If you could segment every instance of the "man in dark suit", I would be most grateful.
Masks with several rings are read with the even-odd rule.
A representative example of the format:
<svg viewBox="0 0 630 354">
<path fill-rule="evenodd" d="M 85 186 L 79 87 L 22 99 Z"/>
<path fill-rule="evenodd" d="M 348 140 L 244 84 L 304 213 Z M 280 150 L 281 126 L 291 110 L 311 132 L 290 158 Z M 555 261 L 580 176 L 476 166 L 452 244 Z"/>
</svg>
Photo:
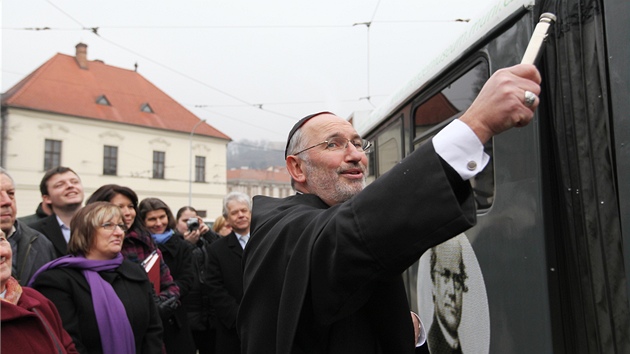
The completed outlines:
<svg viewBox="0 0 630 354">
<path fill-rule="evenodd" d="M 475 223 L 474 195 L 468 180 L 483 169 L 489 158 L 483 151 L 483 145 L 495 135 L 513 127 L 528 125 L 533 117 L 538 101 L 540 74 L 533 65 L 518 65 L 499 70 L 489 79 L 467 111 L 442 129 L 439 133 L 369 185 L 365 187 L 370 144 L 361 138 L 350 122 L 329 112 L 316 113 L 299 120 L 290 132 L 285 153 L 286 164 L 296 195 L 280 199 L 258 196 L 253 199 L 252 222 L 252 237 L 243 255 L 243 279 L 244 291 L 238 314 L 238 329 L 244 354 L 276 353 L 414 353 L 416 345 L 422 342 L 417 319 L 411 315 L 401 274 L 428 249 L 464 231 Z"/>
<path fill-rule="evenodd" d="M 428 343 L 429 351 L 433 354 L 461 354 L 462 350 L 458 332 L 463 308 L 463 294 L 469 290 L 466 284 L 467 275 L 462 255 L 462 247 L 458 238 L 453 238 L 431 249 L 430 260 L 431 277 L 433 285 L 432 294 L 434 305 L 434 318 L 428 336 Z"/>
<path fill-rule="evenodd" d="M 32 224 L 31 227 L 45 235 L 53 244 L 57 258 L 67 254 L 67 246 L 70 236 L 70 222 L 72 218 L 82 206 L 84 195 L 83 187 L 79 176 L 70 168 L 61 166 L 47 170 L 40 183 L 40 191 L 42 196 L 43 202 L 50 205 L 53 212 L 53 214 Z"/>
<path fill-rule="evenodd" d="M 241 265 L 243 250 L 249 239 L 251 215 L 251 201 L 248 195 L 238 192 L 232 192 L 225 197 L 223 203 L 223 214 L 228 224 L 232 227 L 232 231 L 229 235 L 220 238 L 211 244 L 208 249 L 209 264 L 208 277 L 209 297 L 216 312 L 217 322 L 216 352 L 224 354 L 241 354 L 240 340 L 236 328 L 236 319 L 243 292 L 242 266 Z"/>
</svg>

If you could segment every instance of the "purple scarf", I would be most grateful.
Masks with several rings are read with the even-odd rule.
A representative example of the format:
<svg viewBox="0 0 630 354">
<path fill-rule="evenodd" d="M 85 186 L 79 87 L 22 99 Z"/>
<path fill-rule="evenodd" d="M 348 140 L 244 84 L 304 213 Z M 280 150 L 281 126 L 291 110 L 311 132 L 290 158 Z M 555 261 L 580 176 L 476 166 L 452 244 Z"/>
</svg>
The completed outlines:
<svg viewBox="0 0 630 354">
<path fill-rule="evenodd" d="M 82 256 L 69 255 L 55 259 L 41 267 L 34 275 L 29 283 L 30 287 L 38 275 L 46 270 L 54 268 L 72 268 L 81 269 L 84 276 L 89 284 L 96 318 L 102 343 L 103 353 L 108 354 L 135 354 L 135 341 L 133 332 L 123 304 L 111 285 L 100 276 L 97 272 L 114 270 L 122 264 L 123 256 L 119 253 L 113 260 L 88 260 Z"/>
</svg>

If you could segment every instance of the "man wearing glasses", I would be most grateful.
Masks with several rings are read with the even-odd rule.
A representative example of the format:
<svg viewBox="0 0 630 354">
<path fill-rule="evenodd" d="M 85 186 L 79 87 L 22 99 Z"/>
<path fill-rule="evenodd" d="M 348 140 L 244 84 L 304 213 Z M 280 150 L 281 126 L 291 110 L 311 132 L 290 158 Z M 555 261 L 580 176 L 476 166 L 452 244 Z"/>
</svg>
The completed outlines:
<svg viewBox="0 0 630 354">
<path fill-rule="evenodd" d="M 297 194 L 281 199 L 257 196 L 253 200 L 251 236 L 243 256 L 243 277 L 244 293 L 236 320 L 243 354 L 290 353 L 382 353 L 411 354 L 424 340 L 425 330 L 420 328 L 418 318 L 410 313 L 401 274 L 427 250 L 464 231 L 475 223 L 475 202 L 468 180 L 482 170 L 489 157 L 483 153 L 483 144 L 493 136 L 511 128 L 527 125 L 533 117 L 539 99 L 524 100 L 527 91 L 539 94 L 540 75 L 533 65 L 519 65 L 497 71 L 486 83 L 468 110 L 446 127 L 432 139 L 366 187 L 368 143 L 361 139 L 351 123 L 329 112 L 316 113 L 298 121 L 289 134 L 285 152 L 286 166 Z"/>
<path fill-rule="evenodd" d="M 428 346 L 431 353 L 457 354 L 462 352 L 458 331 L 461 320 L 463 300 L 463 294 L 469 290 L 466 284 L 467 275 L 462 255 L 462 247 L 458 238 L 453 238 L 431 249 L 430 258 L 431 279 L 433 284 L 432 294 L 434 305 L 434 318 L 428 334 Z"/>
</svg>

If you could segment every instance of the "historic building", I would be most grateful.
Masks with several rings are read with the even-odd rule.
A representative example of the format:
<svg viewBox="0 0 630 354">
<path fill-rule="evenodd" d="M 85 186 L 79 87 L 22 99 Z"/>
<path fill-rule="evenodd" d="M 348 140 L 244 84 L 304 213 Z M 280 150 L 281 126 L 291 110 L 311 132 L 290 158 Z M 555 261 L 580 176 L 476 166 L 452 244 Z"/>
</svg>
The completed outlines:
<svg viewBox="0 0 630 354">
<path fill-rule="evenodd" d="M 18 216 L 32 214 L 41 200 L 39 184 L 44 172 L 49 168 L 61 165 L 72 168 L 82 179 L 87 199 L 95 189 L 104 184 L 113 183 L 130 187 L 136 191 L 141 199 L 151 196 L 163 199 L 175 212 L 179 207 L 190 204 L 210 217 L 221 214 L 222 197 L 227 193 L 226 172 L 226 146 L 231 140 L 228 136 L 205 123 L 135 71 L 107 65 L 101 61 L 87 59 L 87 45 L 78 43 L 75 56 L 57 54 L 2 95 L 2 109 L 0 131 L 0 163 L 15 179 L 17 190 Z"/>
<path fill-rule="evenodd" d="M 235 169 L 231 169 L 227 171 L 228 192 L 237 191 L 245 193 L 251 196 L 260 195 L 283 198 L 293 193 L 290 183 L 290 176 L 285 167 L 271 167 L 265 170 L 245 169 L 247 168 Z"/>
</svg>

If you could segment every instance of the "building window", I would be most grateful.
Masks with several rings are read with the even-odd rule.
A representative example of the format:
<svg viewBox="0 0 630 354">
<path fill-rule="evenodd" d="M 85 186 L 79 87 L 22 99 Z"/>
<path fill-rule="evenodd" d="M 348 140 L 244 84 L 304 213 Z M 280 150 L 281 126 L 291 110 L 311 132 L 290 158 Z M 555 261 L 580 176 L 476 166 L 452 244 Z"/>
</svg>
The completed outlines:
<svg viewBox="0 0 630 354">
<path fill-rule="evenodd" d="M 156 179 L 163 179 L 165 178 L 164 174 L 165 166 L 165 152 L 157 151 L 153 151 L 153 178 Z"/>
<path fill-rule="evenodd" d="M 117 175 L 117 159 L 118 147 L 114 146 L 104 146 L 103 169 L 103 174 L 106 175 L 113 175 L 113 176 Z"/>
<path fill-rule="evenodd" d="M 46 139 L 45 142 L 44 170 L 46 171 L 52 168 L 57 167 L 61 165 L 61 148 L 62 142 L 57 140 Z"/>
<path fill-rule="evenodd" d="M 151 107 L 148 103 L 143 103 L 145 104 L 142 104 L 140 109 L 142 112 L 149 113 L 154 113 L 153 109 Z"/>
<path fill-rule="evenodd" d="M 101 95 L 96 99 L 96 103 L 102 105 L 111 106 L 110 102 L 108 100 L 105 95 Z"/>
<path fill-rule="evenodd" d="M 206 159 L 204 156 L 203 156 L 195 156 L 195 182 L 205 182 Z"/>
</svg>

